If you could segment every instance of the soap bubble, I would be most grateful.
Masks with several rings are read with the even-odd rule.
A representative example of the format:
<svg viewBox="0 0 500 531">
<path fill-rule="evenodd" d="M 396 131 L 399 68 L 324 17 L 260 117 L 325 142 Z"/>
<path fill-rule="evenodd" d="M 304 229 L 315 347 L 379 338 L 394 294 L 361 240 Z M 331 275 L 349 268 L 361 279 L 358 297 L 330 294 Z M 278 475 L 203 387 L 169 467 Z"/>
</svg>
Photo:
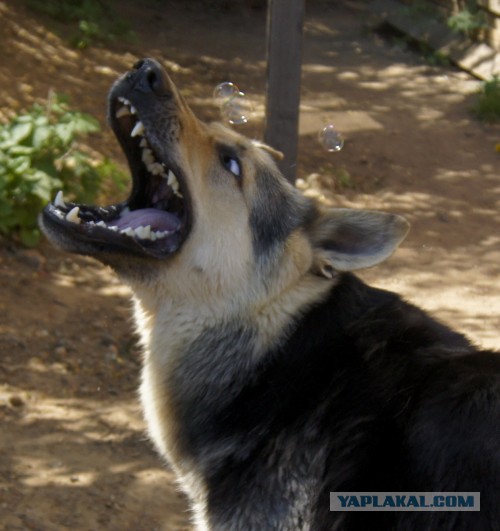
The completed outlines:
<svg viewBox="0 0 500 531">
<path fill-rule="evenodd" d="M 319 140 L 322 146 L 329 152 L 338 152 L 342 149 L 344 144 L 344 140 L 342 136 L 333 124 L 328 124 L 320 131 L 319 136 Z"/>
<path fill-rule="evenodd" d="M 227 101 L 240 92 L 238 87 L 234 83 L 230 82 L 224 82 L 217 85 L 214 90 L 213 95 L 216 104 L 220 107 L 227 102 Z"/>
<path fill-rule="evenodd" d="M 243 92 L 239 92 L 233 96 L 221 106 L 221 113 L 224 119 L 228 121 L 231 124 L 244 124 L 248 122 L 249 118 L 253 111 L 252 105 L 250 101 Z"/>
<path fill-rule="evenodd" d="M 239 88 L 233 82 L 223 82 L 215 87 L 213 95 L 216 104 L 220 109 L 222 117 L 231 124 L 244 124 L 248 122 L 250 116 L 253 112 L 253 107 L 251 102 Z"/>
</svg>

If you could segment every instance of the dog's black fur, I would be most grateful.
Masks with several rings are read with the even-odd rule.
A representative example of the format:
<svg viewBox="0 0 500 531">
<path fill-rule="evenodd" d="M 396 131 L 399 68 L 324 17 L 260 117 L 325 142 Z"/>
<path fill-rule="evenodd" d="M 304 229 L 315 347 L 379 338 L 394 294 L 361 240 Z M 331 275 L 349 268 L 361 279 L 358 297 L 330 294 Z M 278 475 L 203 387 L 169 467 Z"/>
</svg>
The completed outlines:
<svg viewBox="0 0 500 531">
<path fill-rule="evenodd" d="M 370 287 L 351 274 L 343 274 L 327 300 L 315 307 L 299 320 L 286 343 L 264 358 L 254 377 L 218 408 L 210 409 L 210 419 L 203 403 L 190 404 L 181 414 L 187 422 L 181 438 L 194 457 L 204 452 L 209 496 L 207 512 L 222 515 L 238 506 L 259 505 L 259 499 L 265 498 L 264 507 L 273 498 L 272 485 L 260 481 L 268 475 L 268 459 L 281 450 L 287 452 L 292 439 L 303 438 L 309 455 L 291 455 L 286 458 L 307 467 L 314 449 L 325 458 L 321 496 L 316 500 L 312 516 L 314 530 L 453 530 L 500 530 L 500 356 L 493 352 L 479 352 L 462 336 L 435 321 L 421 310 L 403 301 L 395 294 Z M 481 492 L 481 512 L 330 512 L 328 494 L 335 491 L 392 492 Z M 217 451 L 212 460 L 207 459 L 206 448 L 220 448 L 222 441 L 228 441 L 226 454 Z M 243 359 L 248 353 L 239 350 L 238 356 Z M 226 514 L 221 521 L 232 519 Z"/>
</svg>

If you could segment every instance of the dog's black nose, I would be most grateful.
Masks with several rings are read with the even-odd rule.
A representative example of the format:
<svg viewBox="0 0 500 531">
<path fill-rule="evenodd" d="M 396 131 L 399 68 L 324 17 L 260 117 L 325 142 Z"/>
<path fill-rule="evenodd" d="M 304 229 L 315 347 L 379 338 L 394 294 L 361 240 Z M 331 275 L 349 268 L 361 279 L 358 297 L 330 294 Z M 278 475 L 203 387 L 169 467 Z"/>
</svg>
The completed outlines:
<svg viewBox="0 0 500 531">
<path fill-rule="evenodd" d="M 171 95 L 168 79 L 163 69 L 159 63 L 153 59 L 147 58 L 141 60 L 134 64 L 132 75 L 133 79 L 134 89 L 142 92 L 153 93 L 159 97 Z"/>
</svg>

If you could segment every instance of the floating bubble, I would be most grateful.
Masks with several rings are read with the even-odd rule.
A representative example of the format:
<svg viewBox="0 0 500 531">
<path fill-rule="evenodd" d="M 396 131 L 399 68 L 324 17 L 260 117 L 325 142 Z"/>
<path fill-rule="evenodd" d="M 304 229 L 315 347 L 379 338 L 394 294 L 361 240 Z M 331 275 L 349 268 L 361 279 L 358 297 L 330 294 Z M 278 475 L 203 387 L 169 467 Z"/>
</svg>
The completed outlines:
<svg viewBox="0 0 500 531">
<path fill-rule="evenodd" d="M 243 92 L 238 92 L 238 94 L 234 95 L 221 106 L 221 113 L 223 118 L 231 124 L 243 124 L 247 123 L 253 111 L 253 107 L 250 101 Z"/>
<path fill-rule="evenodd" d="M 253 111 L 253 107 L 251 102 L 239 88 L 233 82 L 223 82 L 215 87 L 213 95 L 216 104 L 220 109 L 222 118 L 232 124 L 243 124 L 247 123 Z"/>
<path fill-rule="evenodd" d="M 328 124 L 320 131 L 319 136 L 319 140 L 321 144 L 327 151 L 332 152 L 339 152 L 343 147 L 344 143 L 344 139 L 340 133 L 333 124 Z"/>
<path fill-rule="evenodd" d="M 213 95 L 216 104 L 220 107 L 224 104 L 230 99 L 234 96 L 240 93 L 239 89 L 234 83 L 230 82 L 224 82 L 217 85 L 214 90 Z"/>
</svg>

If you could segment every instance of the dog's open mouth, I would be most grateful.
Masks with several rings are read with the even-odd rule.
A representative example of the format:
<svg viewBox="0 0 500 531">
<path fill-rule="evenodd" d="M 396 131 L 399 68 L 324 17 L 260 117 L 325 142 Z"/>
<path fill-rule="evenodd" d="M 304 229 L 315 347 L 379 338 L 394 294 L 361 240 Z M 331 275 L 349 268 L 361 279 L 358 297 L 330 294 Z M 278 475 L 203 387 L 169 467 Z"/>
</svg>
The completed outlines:
<svg viewBox="0 0 500 531">
<path fill-rule="evenodd" d="M 152 129 L 156 122 L 150 118 L 157 114 L 166 115 L 161 99 L 154 94 L 141 94 L 136 80 L 130 82 L 130 76 L 125 76 L 112 89 L 109 102 L 109 117 L 111 125 L 127 157 L 132 175 L 132 190 L 127 201 L 104 207 L 65 202 L 61 191 L 44 210 L 42 221 L 45 232 L 68 250 L 90 254 L 98 252 L 113 253 L 124 253 L 162 258 L 176 252 L 187 237 L 191 222 L 189 194 L 182 171 L 168 154 L 169 142 L 161 143 L 162 132 Z"/>
</svg>

